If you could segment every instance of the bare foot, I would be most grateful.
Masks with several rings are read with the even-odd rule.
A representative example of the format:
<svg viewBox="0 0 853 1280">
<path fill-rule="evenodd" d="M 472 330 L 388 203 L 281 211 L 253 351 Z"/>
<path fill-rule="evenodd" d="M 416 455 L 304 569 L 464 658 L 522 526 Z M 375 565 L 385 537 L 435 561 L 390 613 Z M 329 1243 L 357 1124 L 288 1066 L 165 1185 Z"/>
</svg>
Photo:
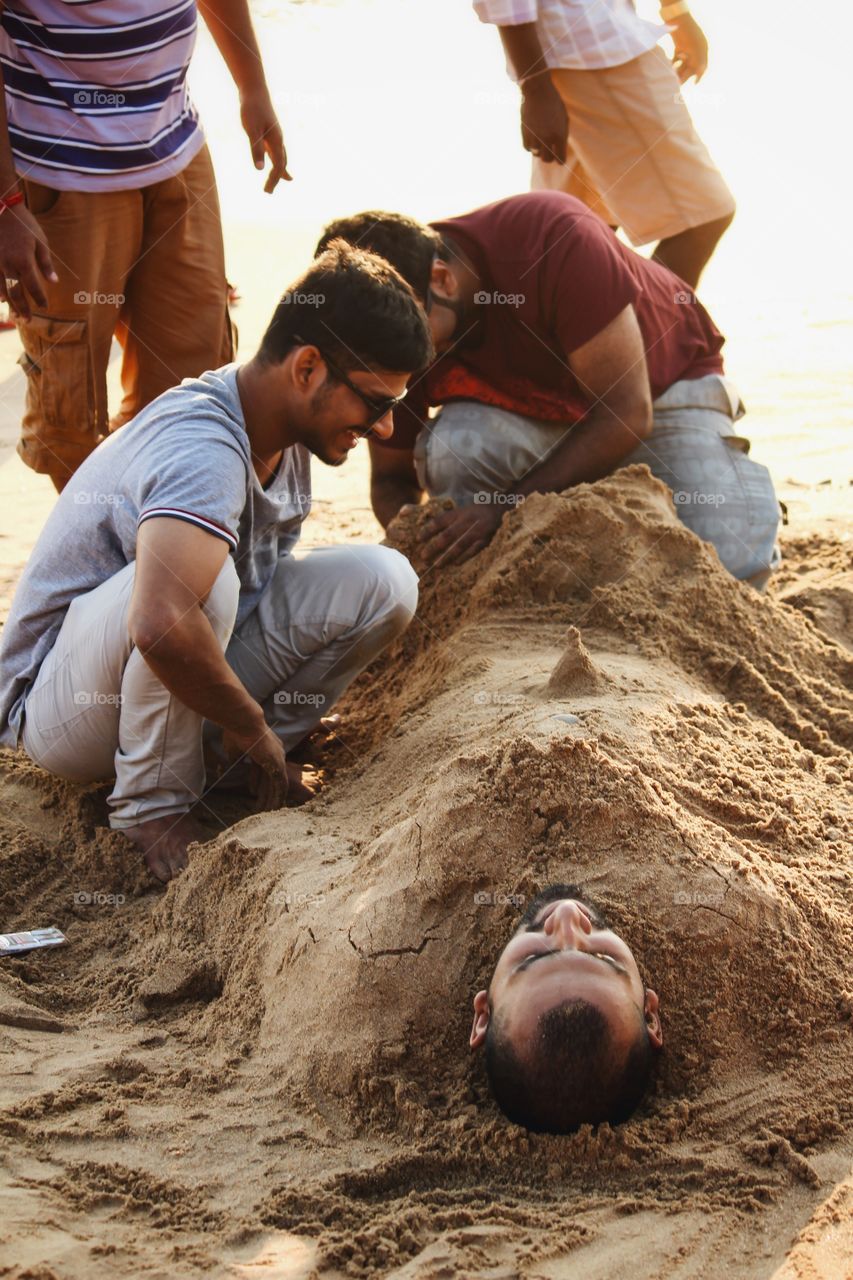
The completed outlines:
<svg viewBox="0 0 853 1280">
<path fill-rule="evenodd" d="M 139 849 L 143 852 L 146 864 L 153 875 L 164 884 L 187 866 L 187 846 L 193 842 L 204 842 L 210 835 L 187 813 L 150 820 L 123 830 L 123 834 Z"/>
</svg>

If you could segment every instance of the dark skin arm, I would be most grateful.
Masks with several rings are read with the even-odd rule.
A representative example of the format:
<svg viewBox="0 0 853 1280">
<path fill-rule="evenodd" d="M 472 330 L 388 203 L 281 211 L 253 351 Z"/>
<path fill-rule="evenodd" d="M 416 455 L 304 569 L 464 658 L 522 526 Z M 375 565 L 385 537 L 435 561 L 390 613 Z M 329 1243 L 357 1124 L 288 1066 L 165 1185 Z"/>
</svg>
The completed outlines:
<svg viewBox="0 0 853 1280">
<path fill-rule="evenodd" d="M 371 439 L 369 445 L 371 464 L 371 502 L 375 517 L 385 529 L 404 505 L 420 504 L 423 494 L 415 471 L 413 449 L 385 448 Z"/>
<path fill-rule="evenodd" d="M 539 155 L 544 162 L 565 163 L 569 123 L 563 101 L 554 86 L 547 69 L 535 23 L 526 23 L 512 26 L 498 28 L 507 57 L 520 83 L 522 96 L 521 115 L 522 144 L 527 151 Z"/>
<path fill-rule="evenodd" d="M 535 492 L 561 491 L 583 482 L 589 483 L 611 473 L 623 459 L 651 434 L 652 422 L 651 395 L 642 336 L 633 306 L 629 304 L 615 319 L 586 344 L 569 355 L 567 363 L 592 407 L 582 422 L 570 432 L 559 448 L 544 462 L 529 472 L 512 490 L 523 497 Z"/>
<path fill-rule="evenodd" d="M 247 0 L 199 0 L 198 7 L 238 90 L 240 100 L 241 122 L 250 142 L 253 161 L 257 169 L 263 169 L 266 155 L 272 164 L 263 189 L 270 194 L 280 180 L 291 181 L 291 176 L 287 170 L 287 156 L 282 133 L 267 85 L 260 53 L 251 20 Z"/>
<path fill-rule="evenodd" d="M 590 482 L 610 473 L 652 430 L 651 396 L 642 337 L 633 307 L 629 305 L 600 333 L 568 356 L 568 363 L 591 407 L 583 421 L 568 431 L 559 447 L 495 502 L 464 507 L 434 517 L 425 531 L 424 558 L 436 567 L 465 561 L 488 545 L 506 511 L 534 492 L 561 492 L 579 483 Z"/>
</svg>

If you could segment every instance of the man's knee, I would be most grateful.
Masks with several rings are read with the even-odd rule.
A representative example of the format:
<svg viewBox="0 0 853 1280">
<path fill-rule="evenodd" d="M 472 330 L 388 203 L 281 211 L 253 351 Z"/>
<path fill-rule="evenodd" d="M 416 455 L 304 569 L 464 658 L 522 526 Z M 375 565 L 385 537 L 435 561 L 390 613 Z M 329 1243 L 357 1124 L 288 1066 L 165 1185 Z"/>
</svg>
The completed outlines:
<svg viewBox="0 0 853 1280">
<path fill-rule="evenodd" d="M 406 630 L 416 611 L 418 600 L 418 577 L 408 560 L 400 552 L 388 547 L 375 546 L 362 548 L 358 552 L 359 560 L 369 573 L 378 589 L 376 620 L 381 620 L 396 635 Z"/>
<path fill-rule="evenodd" d="M 203 605 L 203 610 L 216 636 L 223 648 L 227 645 L 235 622 L 240 592 L 240 581 L 232 558 L 229 553 Z"/>
<path fill-rule="evenodd" d="M 548 437 L 548 448 L 556 429 L 514 412 L 477 401 L 454 401 L 444 407 L 416 448 L 416 456 L 419 478 L 430 496 L 448 496 L 461 505 L 476 501 L 478 493 L 493 493 L 520 477 L 543 451 L 543 437 Z"/>
</svg>

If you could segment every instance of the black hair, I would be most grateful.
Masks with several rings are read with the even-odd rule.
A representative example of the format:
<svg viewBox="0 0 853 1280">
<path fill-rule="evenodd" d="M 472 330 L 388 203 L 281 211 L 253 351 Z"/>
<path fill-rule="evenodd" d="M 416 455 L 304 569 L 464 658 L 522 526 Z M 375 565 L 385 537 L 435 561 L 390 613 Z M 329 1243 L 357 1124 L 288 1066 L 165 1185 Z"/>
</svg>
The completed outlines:
<svg viewBox="0 0 853 1280">
<path fill-rule="evenodd" d="M 391 264 L 409 284 L 419 299 L 426 300 L 428 293 L 432 263 L 435 256 L 446 257 L 447 252 L 440 236 L 431 228 L 405 215 L 380 211 L 366 211 L 361 213 L 333 221 L 325 229 L 319 241 L 315 253 L 322 253 L 333 240 L 340 238 L 352 245 L 379 255 Z"/>
<path fill-rule="evenodd" d="M 547 1011 L 538 1022 L 535 1039 L 524 1059 L 515 1052 L 496 1015 L 490 1019 L 485 1042 L 485 1065 L 491 1091 L 499 1107 L 510 1121 L 534 1132 L 567 1134 L 584 1124 L 621 1123 L 630 1117 L 647 1091 L 652 1074 L 653 1050 L 645 1020 L 639 1009 L 636 1036 L 627 1052 L 616 1053 L 608 1021 L 597 1007 L 580 999 L 566 1002 Z"/>
<path fill-rule="evenodd" d="M 340 239 L 334 239 L 282 296 L 262 340 L 257 356 L 266 363 L 279 363 L 293 347 L 295 338 L 318 347 L 345 371 L 379 368 L 394 372 L 414 372 L 428 366 L 434 355 L 427 317 L 409 285 L 388 261 L 375 254 L 356 248 Z"/>
</svg>

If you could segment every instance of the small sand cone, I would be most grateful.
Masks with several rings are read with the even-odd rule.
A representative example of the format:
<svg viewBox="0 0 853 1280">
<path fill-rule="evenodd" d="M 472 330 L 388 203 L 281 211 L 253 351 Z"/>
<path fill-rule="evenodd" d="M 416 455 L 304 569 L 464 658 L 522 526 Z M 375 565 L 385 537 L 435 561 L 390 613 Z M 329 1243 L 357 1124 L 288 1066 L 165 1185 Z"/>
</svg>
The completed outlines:
<svg viewBox="0 0 853 1280">
<path fill-rule="evenodd" d="M 554 695 L 594 693 L 602 689 L 605 684 L 605 679 L 594 664 L 589 653 L 582 642 L 579 630 L 573 626 L 568 629 L 565 650 L 551 674 L 548 683 L 548 690 Z"/>
</svg>

